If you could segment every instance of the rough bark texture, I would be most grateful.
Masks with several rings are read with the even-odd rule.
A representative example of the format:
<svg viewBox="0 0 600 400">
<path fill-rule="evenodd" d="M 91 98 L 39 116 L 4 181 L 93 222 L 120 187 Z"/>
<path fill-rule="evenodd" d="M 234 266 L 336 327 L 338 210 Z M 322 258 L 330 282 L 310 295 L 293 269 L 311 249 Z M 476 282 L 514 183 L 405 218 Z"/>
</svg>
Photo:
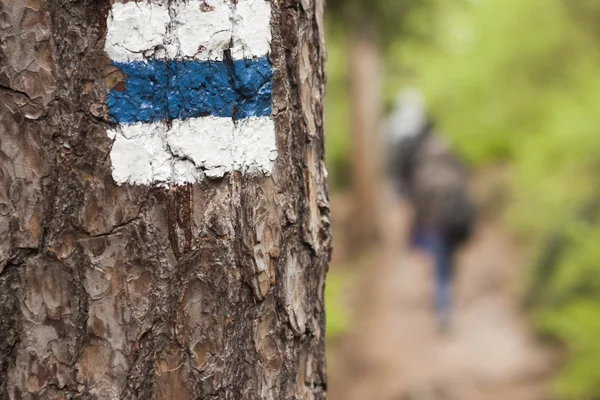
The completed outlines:
<svg viewBox="0 0 600 400">
<path fill-rule="evenodd" d="M 118 75 L 103 50 L 109 1 L 57 0 L 0 0 L 0 399 L 250 399 L 325 398 L 323 288 L 330 251 L 328 206 L 323 159 L 322 99 L 324 90 L 322 0 L 272 0 L 273 117 L 276 127 L 278 159 L 271 177 L 254 177 L 238 174 L 179 187 L 117 186 L 111 177 L 105 99 L 107 89 Z"/>
</svg>

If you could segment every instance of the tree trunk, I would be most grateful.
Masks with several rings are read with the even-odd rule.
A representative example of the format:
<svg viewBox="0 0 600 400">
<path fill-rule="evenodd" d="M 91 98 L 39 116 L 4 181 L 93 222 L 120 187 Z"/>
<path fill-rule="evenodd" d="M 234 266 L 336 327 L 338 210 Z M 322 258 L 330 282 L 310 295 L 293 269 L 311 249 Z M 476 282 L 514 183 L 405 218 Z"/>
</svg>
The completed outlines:
<svg viewBox="0 0 600 400">
<path fill-rule="evenodd" d="M 350 34 L 347 41 L 349 72 L 349 89 L 351 130 L 352 140 L 351 169 L 352 185 L 355 213 L 353 234 L 355 242 L 362 244 L 372 244 L 379 236 L 378 226 L 379 208 L 378 202 L 380 185 L 379 133 L 380 121 L 382 114 L 382 100 L 381 85 L 382 65 L 380 51 L 369 29 L 360 29 Z"/>
<path fill-rule="evenodd" d="M 180 0 L 141 2 L 130 9 L 126 2 L 63 0 L 0 0 L 0 399 L 323 399 L 325 394 L 323 287 L 330 251 L 328 199 L 323 158 L 322 100 L 324 90 L 322 0 Z M 230 23 L 229 31 L 215 28 L 214 35 L 202 36 L 206 27 Z M 207 70 L 206 80 L 193 86 Z"/>
</svg>

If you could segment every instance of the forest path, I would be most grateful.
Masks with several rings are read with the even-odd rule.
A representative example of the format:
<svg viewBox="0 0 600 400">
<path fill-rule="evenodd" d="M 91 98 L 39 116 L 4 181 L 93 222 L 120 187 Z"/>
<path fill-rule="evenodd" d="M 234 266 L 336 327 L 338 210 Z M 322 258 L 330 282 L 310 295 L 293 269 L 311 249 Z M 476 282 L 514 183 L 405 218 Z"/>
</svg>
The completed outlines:
<svg viewBox="0 0 600 400">
<path fill-rule="evenodd" d="M 355 309 L 350 331 L 329 347 L 329 400 L 542 400 L 551 398 L 549 383 L 556 364 L 553 352 L 537 343 L 529 323 L 519 305 L 521 296 L 518 287 L 520 264 L 515 246 L 501 228 L 489 222 L 481 221 L 470 243 L 459 254 L 453 295 L 454 313 L 451 332 L 439 333 L 432 307 L 433 282 L 430 262 L 424 254 L 405 247 L 409 209 L 389 194 L 386 200 L 385 229 L 381 251 L 359 271 L 351 286 L 345 289 Z"/>
</svg>

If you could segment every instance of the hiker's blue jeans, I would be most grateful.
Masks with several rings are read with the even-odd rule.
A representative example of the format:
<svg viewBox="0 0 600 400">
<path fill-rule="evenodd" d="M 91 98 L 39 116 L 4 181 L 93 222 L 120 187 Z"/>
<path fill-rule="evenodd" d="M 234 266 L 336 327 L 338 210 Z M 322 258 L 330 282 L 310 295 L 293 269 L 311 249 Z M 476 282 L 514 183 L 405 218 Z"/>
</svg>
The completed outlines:
<svg viewBox="0 0 600 400">
<path fill-rule="evenodd" d="M 417 246 L 422 248 L 430 254 L 433 258 L 434 263 L 435 285 L 435 293 L 434 298 L 436 310 L 440 319 L 444 320 L 448 318 L 451 310 L 451 299 L 450 286 L 452 269 L 450 252 L 442 236 L 438 233 L 431 230 L 421 230 L 416 232 L 416 234 L 414 238 Z"/>
</svg>

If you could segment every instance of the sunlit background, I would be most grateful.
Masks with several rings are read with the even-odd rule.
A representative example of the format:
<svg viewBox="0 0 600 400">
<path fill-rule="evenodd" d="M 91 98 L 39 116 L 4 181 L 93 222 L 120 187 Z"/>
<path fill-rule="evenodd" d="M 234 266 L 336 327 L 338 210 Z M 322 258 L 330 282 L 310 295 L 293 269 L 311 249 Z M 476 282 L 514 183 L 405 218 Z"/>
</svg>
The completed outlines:
<svg viewBox="0 0 600 400">
<path fill-rule="evenodd" d="M 326 288 L 329 388 L 331 399 L 463 400 L 510 399 L 600 399 L 600 149 L 600 0 L 329 0 L 327 7 L 327 61 L 326 140 L 335 251 Z M 432 286 L 431 271 L 425 256 L 406 245 L 405 228 L 411 212 L 392 192 L 383 173 L 383 155 L 379 132 L 382 122 L 391 109 L 398 91 L 407 86 L 420 88 L 439 132 L 470 170 L 472 195 L 478 207 L 478 224 L 474 236 L 459 257 L 455 287 L 456 321 L 452 332 L 442 335 L 436 330 L 430 301 Z"/>
</svg>

